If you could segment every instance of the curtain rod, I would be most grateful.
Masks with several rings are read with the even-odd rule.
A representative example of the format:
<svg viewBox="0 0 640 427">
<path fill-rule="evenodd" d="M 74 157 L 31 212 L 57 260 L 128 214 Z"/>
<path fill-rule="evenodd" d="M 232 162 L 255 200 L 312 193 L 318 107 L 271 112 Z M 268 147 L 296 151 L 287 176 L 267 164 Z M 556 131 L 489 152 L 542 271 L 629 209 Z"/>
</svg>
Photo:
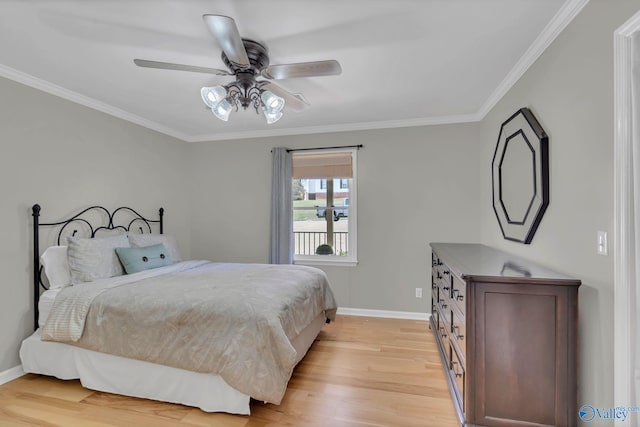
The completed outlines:
<svg viewBox="0 0 640 427">
<path fill-rule="evenodd" d="M 288 149 L 285 151 L 290 152 L 303 151 L 318 150 L 331 149 L 352 148 L 356 148 L 358 149 L 363 148 L 363 144 L 358 144 L 360 145 L 339 146 L 328 147 L 308 148 L 292 149 Z"/>
</svg>

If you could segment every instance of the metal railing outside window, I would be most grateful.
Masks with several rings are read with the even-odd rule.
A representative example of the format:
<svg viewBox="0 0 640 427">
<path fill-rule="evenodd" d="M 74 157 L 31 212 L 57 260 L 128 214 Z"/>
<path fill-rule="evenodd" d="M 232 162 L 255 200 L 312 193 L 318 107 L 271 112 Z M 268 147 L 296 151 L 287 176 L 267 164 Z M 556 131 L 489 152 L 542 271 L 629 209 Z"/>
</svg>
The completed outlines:
<svg viewBox="0 0 640 427">
<path fill-rule="evenodd" d="M 294 238 L 295 254 L 300 255 L 314 255 L 317 247 L 327 243 L 327 232 L 303 231 L 294 231 Z M 333 243 L 332 247 L 335 255 L 344 256 L 348 255 L 348 232 L 334 232 Z"/>
</svg>

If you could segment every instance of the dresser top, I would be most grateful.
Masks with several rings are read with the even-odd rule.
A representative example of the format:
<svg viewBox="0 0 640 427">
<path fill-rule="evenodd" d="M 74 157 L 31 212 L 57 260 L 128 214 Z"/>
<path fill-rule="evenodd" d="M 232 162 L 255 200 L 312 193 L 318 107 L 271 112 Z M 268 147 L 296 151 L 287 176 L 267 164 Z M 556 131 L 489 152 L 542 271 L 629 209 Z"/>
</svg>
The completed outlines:
<svg viewBox="0 0 640 427">
<path fill-rule="evenodd" d="M 492 281 L 502 282 L 506 281 L 520 283 L 531 283 L 576 286 L 581 284 L 580 280 L 572 278 L 548 269 L 518 256 L 480 244 L 444 243 L 431 243 L 430 245 L 439 258 L 455 274 L 465 281 L 482 282 Z"/>
</svg>

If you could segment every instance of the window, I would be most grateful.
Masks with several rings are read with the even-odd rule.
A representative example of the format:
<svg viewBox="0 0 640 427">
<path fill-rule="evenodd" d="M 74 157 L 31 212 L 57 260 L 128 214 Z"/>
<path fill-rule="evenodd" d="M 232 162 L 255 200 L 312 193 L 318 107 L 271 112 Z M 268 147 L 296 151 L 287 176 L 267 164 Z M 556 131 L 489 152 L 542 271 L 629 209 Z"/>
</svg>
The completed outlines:
<svg viewBox="0 0 640 427">
<path fill-rule="evenodd" d="M 316 264 L 353 264 L 357 263 L 356 250 L 356 150 L 326 150 L 293 152 L 293 222 L 294 244 L 294 262 Z"/>
</svg>

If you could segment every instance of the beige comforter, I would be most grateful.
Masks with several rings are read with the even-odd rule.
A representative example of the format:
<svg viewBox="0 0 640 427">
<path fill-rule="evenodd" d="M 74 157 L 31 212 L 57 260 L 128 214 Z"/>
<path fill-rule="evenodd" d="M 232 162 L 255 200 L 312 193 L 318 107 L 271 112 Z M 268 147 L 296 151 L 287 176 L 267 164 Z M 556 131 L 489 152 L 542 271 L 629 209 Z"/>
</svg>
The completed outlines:
<svg viewBox="0 0 640 427">
<path fill-rule="evenodd" d="M 310 267 L 286 265 L 228 264 L 191 261 L 119 278 L 69 287 L 62 290 L 57 297 L 49 317 L 42 331 L 42 339 L 66 342 L 97 351 L 203 373 L 219 374 L 229 385 L 256 399 L 279 404 L 282 398 L 296 361 L 296 352 L 290 341 L 316 317 L 324 311 L 331 320 L 335 314 L 336 304 L 325 274 L 320 270 Z"/>
</svg>

